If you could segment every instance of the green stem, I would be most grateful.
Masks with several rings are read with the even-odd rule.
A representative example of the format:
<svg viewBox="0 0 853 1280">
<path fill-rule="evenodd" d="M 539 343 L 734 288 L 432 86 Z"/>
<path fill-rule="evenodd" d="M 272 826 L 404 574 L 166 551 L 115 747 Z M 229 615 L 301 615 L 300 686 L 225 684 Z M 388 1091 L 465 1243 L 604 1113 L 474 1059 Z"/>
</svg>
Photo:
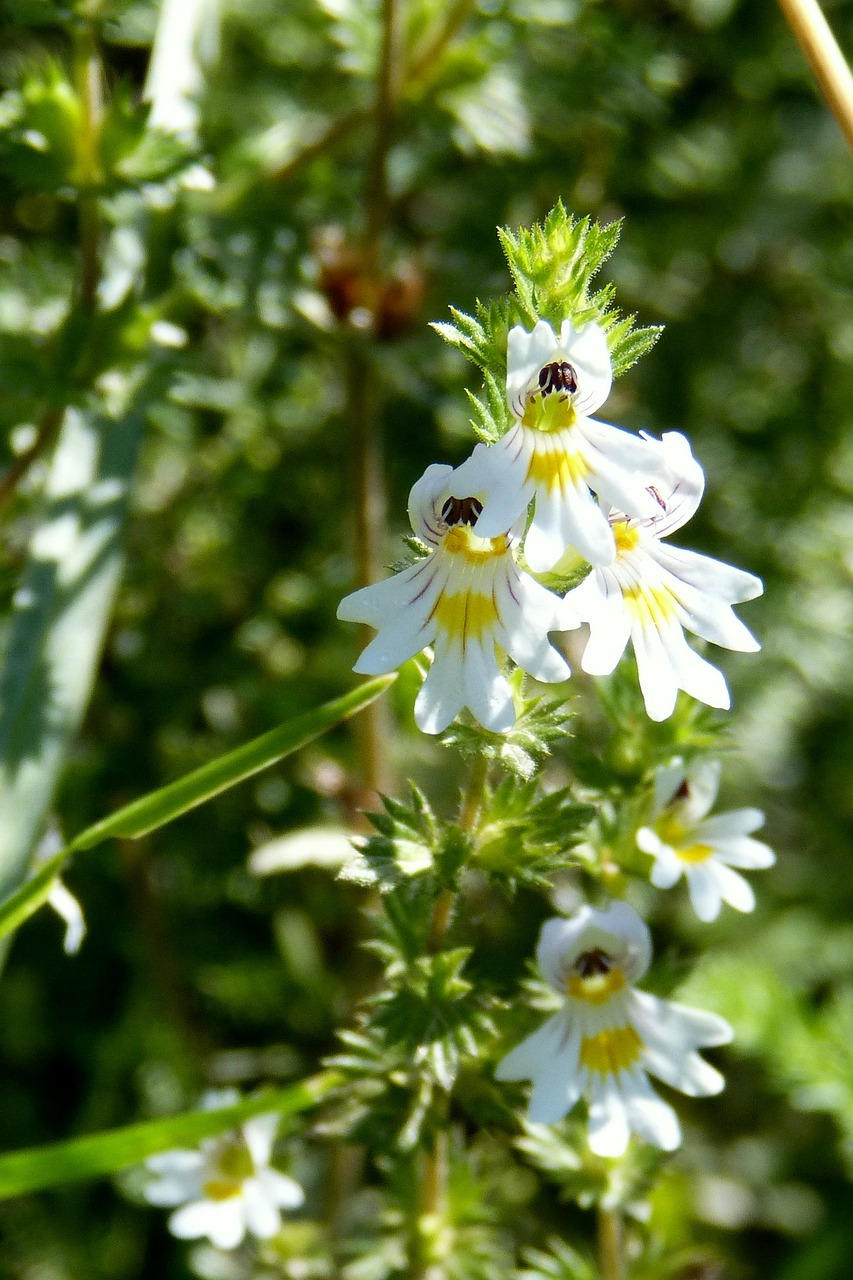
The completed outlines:
<svg viewBox="0 0 853 1280">
<path fill-rule="evenodd" d="M 618 1211 L 599 1206 L 598 1212 L 597 1231 L 600 1280 L 624 1280 L 622 1219 Z"/>
</svg>

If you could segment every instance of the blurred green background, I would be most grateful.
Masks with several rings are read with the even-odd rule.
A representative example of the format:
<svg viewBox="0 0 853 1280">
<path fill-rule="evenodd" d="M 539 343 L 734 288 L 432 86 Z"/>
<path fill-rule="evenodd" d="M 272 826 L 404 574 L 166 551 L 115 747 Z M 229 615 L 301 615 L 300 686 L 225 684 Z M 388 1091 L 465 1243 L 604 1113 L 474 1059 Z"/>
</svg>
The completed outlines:
<svg viewBox="0 0 853 1280">
<path fill-rule="evenodd" d="M 388 208 L 379 212 L 370 174 L 381 14 L 376 0 L 246 0 L 228 5 L 206 75 L 198 139 L 146 143 L 140 99 L 158 5 L 124 0 L 75 7 L 45 0 L 7 0 L 0 11 L 0 176 L 0 452 L 12 467 L 47 404 L 108 396 L 144 374 L 146 427 L 127 532 L 127 562 L 91 707 L 64 774 L 55 812 L 66 833 L 348 686 L 359 638 L 333 619 L 338 598 L 354 584 L 354 441 L 359 421 L 372 423 L 381 441 L 389 504 L 381 564 L 399 558 L 407 490 L 429 461 L 461 461 L 472 445 L 463 388 L 471 373 L 427 325 L 509 287 L 494 228 L 540 219 L 560 196 L 573 212 L 627 223 L 607 271 L 622 309 L 667 329 L 656 350 L 617 384 L 602 416 L 627 428 L 685 431 L 709 476 L 705 503 L 676 541 L 762 574 L 767 595 L 740 612 L 765 645 L 760 658 L 718 654 L 734 692 L 722 805 L 760 804 L 779 865 L 754 880 L 760 905 L 747 921 L 728 910 L 709 928 L 691 920 L 681 890 L 665 897 L 652 924 L 670 966 L 683 975 L 707 948 L 684 993 L 730 1017 L 737 1031 L 721 1099 L 681 1108 L 688 1138 L 655 1199 L 653 1229 L 673 1249 L 699 1244 L 719 1261 L 685 1263 L 683 1280 L 763 1275 L 782 1280 L 843 1280 L 853 1268 L 849 1178 L 853 1169 L 853 880 L 850 875 L 853 739 L 853 437 L 849 434 L 853 343 L 850 159 L 778 11 L 750 0 L 496 0 L 401 3 L 400 66 L 387 162 Z M 371 982 L 375 963 L 359 948 L 366 895 L 316 865 L 261 879 L 246 869 L 249 850 L 309 825 L 351 825 L 360 799 L 360 739 L 347 727 L 150 838 L 81 856 L 68 880 L 85 907 L 90 934 L 77 958 L 64 957 L 58 920 L 43 911 L 16 938 L 0 987 L 0 1146 L 9 1149 L 190 1106 L 204 1082 L 243 1084 L 310 1073 Z M 163 1215 L 102 1182 L 0 1206 L 0 1274 L 22 1280 L 189 1276 L 188 1249 L 168 1238 Z M 106 272 L 117 290 L 82 369 L 63 358 L 76 267 L 72 45 L 81 25 L 96 31 L 107 83 L 106 167 L 99 194 L 111 237 Z M 399 682 L 384 739 L 392 769 L 415 776 L 450 813 L 459 781 L 456 759 L 410 728 L 411 687 Z M 37 460 L 3 510 L 0 585 L 9 606 L 39 508 L 45 461 Z M 513 954 L 528 956 L 544 904 L 526 895 L 497 910 Z M 315 1218 L 323 1213 L 324 1157 L 310 1141 L 293 1148 Z M 537 1209 L 571 1240 L 590 1238 L 587 1220 L 552 1199 Z M 384 214 L 378 263 L 358 258 L 366 226 Z M 842 45 L 853 46 L 852 6 L 826 6 Z M 537 1241 L 521 1185 L 519 1231 Z M 257 1275 L 308 1275 L 280 1261 Z M 363 327 L 379 306 L 378 337 Z M 198 159 L 212 185 L 186 167 Z"/>
</svg>

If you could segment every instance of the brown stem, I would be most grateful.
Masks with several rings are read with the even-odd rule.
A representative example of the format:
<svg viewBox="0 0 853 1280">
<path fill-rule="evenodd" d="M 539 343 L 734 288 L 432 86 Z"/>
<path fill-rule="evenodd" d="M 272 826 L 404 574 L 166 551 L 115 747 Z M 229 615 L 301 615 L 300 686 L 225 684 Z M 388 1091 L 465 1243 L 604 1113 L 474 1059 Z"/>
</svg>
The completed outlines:
<svg viewBox="0 0 853 1280">
<path fill-rule="evenodd" d="M 853 150 L 853 76 L 826 20 L 817 0 L 779 0 L 780 7 L 808 62 L 822 92 L 844 135 L 849 147 Z"/>
<path fill-rule="evenodd" d="M 0 478 L 0 507 L 10 498 L 32 465 L 52 444 L 63 421 L 64 409 L 59 406 L 50 406 L 43 414 L 34 442 L 16 460 Z"/>
</svg>

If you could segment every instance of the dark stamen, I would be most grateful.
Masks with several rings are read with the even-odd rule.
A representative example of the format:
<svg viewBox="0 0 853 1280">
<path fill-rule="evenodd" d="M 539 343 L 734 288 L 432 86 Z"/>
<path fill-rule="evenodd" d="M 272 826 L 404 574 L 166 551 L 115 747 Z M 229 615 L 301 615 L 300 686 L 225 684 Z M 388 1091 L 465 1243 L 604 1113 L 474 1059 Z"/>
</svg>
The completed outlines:
<svg viewBox="0 0 853 1280">
<path fill-rule="evenodd" d="M 448 525 L 466 524 L 473 527 L 482 511 L 482 503 L 475 497 L 458 498 L 450 497 L 444 504 L 441 511 L 442 520 Z"/>
<path fill-rule="evenodd" d="M 606 974 L 612 969 L 612 959 L 598 947 L 582 954 L 576 962 L 575 967 L 578 973 L 582 978 L 586 978 L 597 975 Z"/>
<path fill-rule="evenodd" d="M 673 800 L 680 800 L 689 798 L 690 794 L 690 790 L 687 778 L 685 778 L 680 785 L 678 789 L 673 796 Z"/>
<path fill-rule="evenodd" d="M 575 370 L 567 361 L 553 362 L 541 368 L 538 377 L 539 387 L 545 395 L 553 391 L 564 391 L 571 394 L 577 391 L 577 383 Z"/>
<path fill-rule="evenodd" d="M 653 486 L 647 486 L 647 490 L 654 498 L 664 512 L 667 510 L 666 502 L 662 497 L 657 489 Z"/>
</svg>

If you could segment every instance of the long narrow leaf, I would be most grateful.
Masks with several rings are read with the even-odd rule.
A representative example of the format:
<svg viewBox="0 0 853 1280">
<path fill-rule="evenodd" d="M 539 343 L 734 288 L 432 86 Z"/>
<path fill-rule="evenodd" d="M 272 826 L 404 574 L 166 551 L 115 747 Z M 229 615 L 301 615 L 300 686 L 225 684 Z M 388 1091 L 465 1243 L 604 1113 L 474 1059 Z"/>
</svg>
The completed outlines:
<svg viewBox="0 0 853 1280">
<path fill-rule="evenodd" d="M 161 1151 L 196 1145 L 203 1139 L 230 1130 L 253 1115 L 275 1113 L 283 1116 L 294 1115 L 315 1105 L 338 1083 L 339 1077 L 334 1072 L 324 1072 L 286 1088 L 260 1094 L 220 1109 L 184 1113 L 38 1147 L 24 1149 L 0 1156 L 0 1200 L 68 1182 L 112 1174 Z"/>
<path fill-rule="evenodd" d="M 283 724 L 175 781 L 133 802 L 87 828 L 42 866 L 34 876 L 0 904 L 0 940 L 18 927 L 47 900 L 54 882 L 72 853 L 89 848 L 110 837 L 134 838 L 147 834 L 202 803 L 220 792 L 284 758 L 341 721 L 365 707 L 385 690 L 397 676 L 392 674 L 367 681 L 348 693 Z"/>
</svg>

